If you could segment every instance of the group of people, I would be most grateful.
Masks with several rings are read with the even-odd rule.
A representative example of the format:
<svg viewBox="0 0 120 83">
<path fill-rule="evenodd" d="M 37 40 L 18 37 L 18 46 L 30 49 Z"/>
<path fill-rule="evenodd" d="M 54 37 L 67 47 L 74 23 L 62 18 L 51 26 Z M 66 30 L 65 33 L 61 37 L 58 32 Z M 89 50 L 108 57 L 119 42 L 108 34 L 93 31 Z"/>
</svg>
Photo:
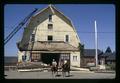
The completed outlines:
<svg viewBox="0 0 120 83">
<path fill-rule="evenodd" d="M 56 59 L 53 59 L 51 68 L 52 72 L 52 74 L 56 73 L 56 71 L 58 75 L 58 70 L 59 68 L 63 70 L 62 71 L 63 76 L 66 76 L 66 72 L 68 72 L 68 76 L 70 76 L 70 65 L 69 61 L 65 60 L 59 63 L 61 64 L 59 66 L 56 61 L 54 60 Z"/>
</svg>

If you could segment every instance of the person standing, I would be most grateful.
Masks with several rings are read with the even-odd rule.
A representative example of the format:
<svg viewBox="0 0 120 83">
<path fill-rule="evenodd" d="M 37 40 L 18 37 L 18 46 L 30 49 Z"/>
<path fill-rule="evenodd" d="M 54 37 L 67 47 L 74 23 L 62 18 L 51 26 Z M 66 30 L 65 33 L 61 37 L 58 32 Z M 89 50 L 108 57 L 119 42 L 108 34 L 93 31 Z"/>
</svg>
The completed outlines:
<svg viewBox="0 0 120 83">
<path fill-rule="evenodd" d="M 57 71 L 57 61 L 56 63 L 55 59 L 53 59 L 52 64 L 51 71 L 52 69 L 52 74 L 54 77 L 54 75 Z"/>
</svg>

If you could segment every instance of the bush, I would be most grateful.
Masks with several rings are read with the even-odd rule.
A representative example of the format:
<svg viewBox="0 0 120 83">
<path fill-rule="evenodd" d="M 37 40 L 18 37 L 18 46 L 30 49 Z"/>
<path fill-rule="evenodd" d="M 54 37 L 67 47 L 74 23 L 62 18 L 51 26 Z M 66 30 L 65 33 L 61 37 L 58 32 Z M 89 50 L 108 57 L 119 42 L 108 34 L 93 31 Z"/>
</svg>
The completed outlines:
<svg viewBox="0 0 120 83">
<path fill-rule="evenodd" d="M 100 68 L 96 67 L 89 67 L 89 70 L 92 71 L 96 71 Z"/>
<path fill-rule="evenodd" d="M 106 70 L 111 70 L 110 66 L 106 65 Z"/>
<path fill-rule="evenodd" d="M 106 69 L 109 70 L 115 70 L 116 68 L 115 69 L 115 64 L 113 63 L 114 64 L 110 64 L 106 65 Z"/>
</svg>

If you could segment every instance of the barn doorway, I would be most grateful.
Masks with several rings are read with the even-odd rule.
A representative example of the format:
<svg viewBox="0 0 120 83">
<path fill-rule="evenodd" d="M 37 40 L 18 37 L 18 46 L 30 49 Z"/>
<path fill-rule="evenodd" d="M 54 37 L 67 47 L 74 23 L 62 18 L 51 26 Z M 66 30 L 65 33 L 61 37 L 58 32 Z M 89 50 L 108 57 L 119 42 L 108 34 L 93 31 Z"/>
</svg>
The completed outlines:
<svg viewBox="0 0 120 83">
<path fill-rule="evenodd" d="M 59 62 L 60 54 L 61 53 L 42 53 L 41 55 L 41 59 L 43 63 L 50 64 L 51 65 L 53 59 L 56 59 L 54 60 L 58 63 Z"/>
</svg>

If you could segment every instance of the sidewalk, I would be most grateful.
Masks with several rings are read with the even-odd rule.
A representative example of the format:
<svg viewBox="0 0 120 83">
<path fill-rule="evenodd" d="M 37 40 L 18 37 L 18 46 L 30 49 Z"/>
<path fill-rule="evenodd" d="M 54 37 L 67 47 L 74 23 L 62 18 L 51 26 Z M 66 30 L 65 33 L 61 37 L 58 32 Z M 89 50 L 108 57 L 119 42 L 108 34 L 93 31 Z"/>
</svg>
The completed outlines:
<svg viewBox="0 0 120 83">
<path fill-rule="evenodd" d="M 78 73 L 96 73 L 93 71 L 71 71 L 69 72 Z"/>
<path fill-rule="evenodd" d="M 116 72 L 111 70 L 107 71 L 109 70 L 106 70 L 102 71 L 95 71 L 95 73 L 114 73 Z"/>
</svg>

